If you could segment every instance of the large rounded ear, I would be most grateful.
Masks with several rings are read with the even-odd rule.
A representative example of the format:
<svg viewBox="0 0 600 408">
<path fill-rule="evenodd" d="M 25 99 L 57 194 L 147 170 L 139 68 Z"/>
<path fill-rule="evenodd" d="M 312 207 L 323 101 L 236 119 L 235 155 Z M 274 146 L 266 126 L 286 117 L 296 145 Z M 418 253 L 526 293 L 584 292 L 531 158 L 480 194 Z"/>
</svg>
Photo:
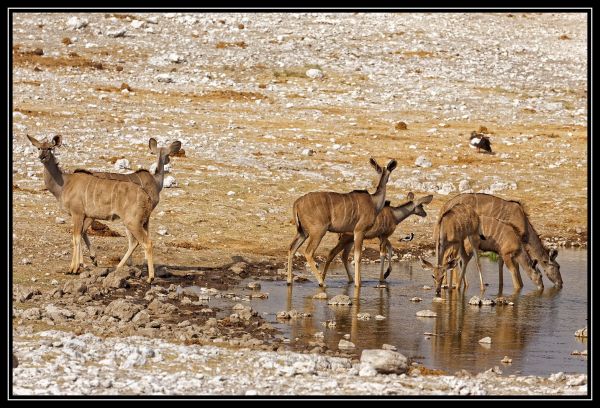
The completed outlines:
<svg viewBox="0 0 600 408">
<path fill-rule="evenodd" d="M 55 135 L 52 140 L 53 146 L 56 147 L 60 147 L 62 144 L 62 136 L 60 135 Z"/>
<path fill-rule="evenodd" d="M 424 197 L 422 197 L 417 200 L 418 204 L 428 204 L 432 201 L 433 197 L 433 195 L 428 195 Z"/>
<path fill-rule="evenodd" d="M 375 159 L 371 157 L 369 161 L 370 165 L 374 167 L 376 171 L 380 174 L 382 173 L 382 169 L 380 165 L 377 163 Z"/>
<path fill-rule="evenodd" d="M 41 148 L 41 144 L 38 140 L 31 136 L 27 135 L 26 135 L 29 140 L 32 144 L 34 146 L 38 148 Z"/>
<path fill-rule="evenodd" d="M 409 192 L 407 195 L 407 200 L 411 200 L 410 201 L 414 200 L 414 194 L 413 192 Z"/>
<path fill-rule="evenodd" d="M 386 167 L 389 172 L 393 171 L 397 166 L 397 161 L 393 159 L 388 163 Z"/>
<path fill-rule="evenodd" d="M 149 141 L 149 149 L 152 154 L 157 154 L 158 149 L 157 148 L 157 143 L 156 139 L 152 138 L 150 138 Z"/>
<path fill-rule="evenodd" d="M 176 141 L 172 143 L 171 143 L 170 147 L 169 154 L 174 154 L 178 152 L 181 148 L 181 144 L 182 145 L 180 141 Z"/>
<path fill-rule="evenodd" d="M 555 249 L 551 249 L 549 253 L 550 260 L 553 261 L 554 261 L 558 254 L 558 251 Z"/>
<path fill-rule="evenodd" d="M 434 269 L 434 267 L 431 263 L 426 260 L 420 257 L 421 265 L 424 269 Z"/>
</svg>

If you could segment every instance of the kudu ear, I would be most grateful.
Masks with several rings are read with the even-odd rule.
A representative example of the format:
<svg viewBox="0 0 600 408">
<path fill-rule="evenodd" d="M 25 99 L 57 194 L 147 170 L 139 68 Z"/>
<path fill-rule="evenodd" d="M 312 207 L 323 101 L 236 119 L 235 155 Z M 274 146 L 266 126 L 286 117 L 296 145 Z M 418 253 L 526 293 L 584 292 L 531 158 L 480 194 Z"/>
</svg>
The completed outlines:
<svg viewBox="0 0 600 408">
<path fill-rule="evenodd" d="M 172 143 L 171 144 L 169 148 L 170 149 L 169 152 L 170 155 L 173 154 L 177 153 L 181 148 L 181 144 L 182 145 L 180 141 L 176 141 Z"/>
<path fill-rule="evenodd" d="M 558 251 L 555 249 L 551 249 L 549 253 L 550 260 L 553 261 L 554 261 L 558 254 Z"/>
<path fill-rule="evenodd" d="M 150 138 L 149 141 L 149 149 L 152 154 L 157 154 L 158 152 L 156 139 L 152 138 Z"/>
<path fill-rule="evenodd" d="M 38 140 L 31 136 L 27 135 L 26 135 L 29 140 L 32 144 L 34 146 L 38 148 L 41 148 L 41 144 Z"/>
<path fill-rule="evenodd" d="M 53 146 L 56 147 L 60 147 L 62 144 L 62 136 L 60 135 L 55 135 L 52 140 Z"/>
<path fill-rule="evenodd" d="M 422 197 L 417 200 L 417 204 L 428 204 L 432 201 L 433 197 L 433 195 L 427 195 L 429 196 Z"/>
<path fill-rule="evenodd" d="M 407 200 L 411 200 L 410 201 L 414 200 L 414 196 L 415 197 L 413 192 L 409 192 L 407 195 Z"/>
<path fill-rule="evenodd" d="M 374 158 L 370 158 L 369 163 L 374 167 L 377 172 L 377 173 L 381 174 L 383 170 L 379 164 L 378 164 Z"/>
<path fill-rule="evenodd" d="M 386 167 L 389 172 L 393 171 L 397 166 L 397 161 L 393 159 L 388 163 Z"/>
<path fill-rule="evenodd" d="M 434 267 L 431 263 L 426 260 L 422 258 L 420 258 L 421 264 L 424 269 L 430 269 L 430 270 L 434 269 Z"/>
</svg>

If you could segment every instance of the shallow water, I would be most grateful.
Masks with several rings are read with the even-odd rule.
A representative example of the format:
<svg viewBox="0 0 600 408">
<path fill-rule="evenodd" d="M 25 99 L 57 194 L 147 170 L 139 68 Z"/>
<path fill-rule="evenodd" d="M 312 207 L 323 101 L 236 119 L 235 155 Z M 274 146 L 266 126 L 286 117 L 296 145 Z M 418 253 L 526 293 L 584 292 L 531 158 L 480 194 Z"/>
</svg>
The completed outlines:
<svg viewBox="0 0 600 408">
<path fill-rule="evenodd" d="M 376 288 L 380 264 L 364 265 L 362 269 L 363 285 L 357 294 L 352 284 L 348 285 L 346 275 L 341 264 L 336 264 L 327 277 L 325 289 L 319 288 L 313 276 L 305 271 L 294 271 L 310 279 L 306 282 L 295 282 L 290 293 L 285 281 L 261 282 L 263 292 L 270 293 L 266 300 L 252 299 L 251 306 L 283 332 L 292 342 L 305 343 L 316 340 L 314 334 L 322 331 L 328 347 L 334 350 L 344 334 L 349 334 L 358 354 L 364 348 L 380 348 L 384 343 L 396 346 L 398 351 L 430 368 L 439 369 L 452 373 L 461 369 L 477 372 L 499 365 L 506 374 L 546 375 L 556 372 L 587 373 L 587 358 L 571 355 L 572 350 L 587 350 L 587 341 L 580 341 L 573 335 L 576 330 L 587 326 L 587 251 L 561 249 L 558 256 L 564 287 L 558 291 L 544 275 L 545 289 L 540 293 L 522 270 L 524 288 L 514 294 L 509 272 L 505 267 L 503 296 L 514 302 L 514 306 L 471 306 L 467 301 L 474 295 L 480 295 L 478 277 L 474 261 L 469 264 L 467 275 L 471 286 L 465 292 L 442 290 L 443 303 L 432 302 L 435 291 L 423 289 L 424 285 L 432 286 L 431 272 L 422 269 L 417 263 L 402 262 L 393 264 L 394 270 L 388 278 L 388 288 Z M 483 297 L 494 298 L 498 293 L 498 265 L 486 258 L 480 258 L 485 282 L 489 284 Z M 353 306 L 329 306 L 327 301 L 311 297 L 324 290 L 330 298 L 339 294 L 345 294 L 353 298 Z M 278 311 L 291 309 L 311 313 L 313 317 L 285 322 L 276 320 L 275 315 Z M 438 318 L 416 318 L 416 311 L 427 309 L 437 312 Z M 366 321 L 357 320 L 356 314 L 365 312 L 371 314 L 371 319 Z M 478 341 L 486 336 L 492 339 L 491 345 L 481 345 Z M 335 320 L 335 328 L 326 328 L 321 322 Z M 512 364 L 506 365 L 500 363 L 504 356 L 512 358 Z M 416 303 L 409 301 L 414 296 L 422 298 L 422 302 Z M 385 320 L 379 321 L 374 318 L 378 314 L 385 316 Z M 435 336 L 424 336 L 427 331 Z"/>
</svg>

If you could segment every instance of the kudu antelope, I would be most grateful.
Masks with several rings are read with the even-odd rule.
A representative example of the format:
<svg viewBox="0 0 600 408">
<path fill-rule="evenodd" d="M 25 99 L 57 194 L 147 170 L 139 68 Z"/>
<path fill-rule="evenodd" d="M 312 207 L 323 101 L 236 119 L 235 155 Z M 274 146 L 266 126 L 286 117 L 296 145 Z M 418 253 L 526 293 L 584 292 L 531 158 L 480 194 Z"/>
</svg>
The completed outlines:
<svg viewBox="0 0 600 408">
<path fill-rule="evenodd" d="M 126 181 L 132 182 L 142 187 L 148 194 L 152 201 L 152 210 L 158 205 L 160 198 L 160 193 L 163 188 L 165 170 L 164 166 L 170 163 L 170 155 L 176 154 L 181 148 L 181 141 L 172 142 L 168 147 L 159 147 L 155 138 L 149 138 L 149 152 L 157 156 L 155 175 L 151 174 L 148 170 L 142 169 L 135 172 L 126 174 L 107 172 L 91 172 L 94 176 L 107 179 Z M 96 256 L 86 231 L 94 220 L 88 217 L 84 224 L 82 236 L 92 259 L 93 264 L 97 266 Z M 134 238 L 133 238 L 127 229 L 126 232 L 130 247 Z M 130 266 L 132 262 L 132 255 L 127 262 Z M 86 172 L 83 170 L 75 170 L 75 173 L 82 172 Z"/>
<path fill-rule="evenodd" d="M 81 263 L 81 238 L 84 224 L 88 218 L 104 220 L 115 220 L 120 218 L 133 238 L 126 253 L 118 265 L 117 270 L 121 268 L 140 242 L 144 248 L 149 272 L 148 283 L 154 279 L 153 250 L 148 227 L 148 223 L 152 208 L 152 201 L 148 193 L 136 184 L 126 181 L 103 179 L 86 172 L 81 172 L 69 174 L 61 172 L 52 149 L 62 146 L 62 138 L 58 135 L 53 138 L 51 142 L 41 142 L 28 135 L 28 139 L 39 151 L 39 158 L 44 166 L 44 179 L 46 187 L 57 199 L 60 207 L 70 214 L 73 222 L 73 254 L 69 273 L 77 273 Z"/>
<path fill-rule="evenodd" d="M 456 204 L 460 203 L 472 206 L 478 216 L 486 216 L 511 225 L 520 239 L 525 245 L 525 249 L 531 258 L 538 261 L 541 265 L 548 279 L 560 288 L 563 284 L 559 265 L 556 261 L 557 252 L 555 249 L 549 250 L 543 245 L 537 233 L 531 224 L 528 215 L 520 202 L 516 201 L 506 200 L 496 196 L 482 193 L 464 193 L 456 196 L 445 203 L 441 211 L 446 211 Z"/>
<path fill-rule="evenodd" d="M 473 249 L 478 249 L 480 240 L 485 238 L 482 232 L 478 217 L 473 208 L 464 204 L 458 204 L 441 214 L 439 219 L 434 228 L 434 235 L 437 266 L 421 258 L 422 266 L 427 269 L 432 269 L 436 295 L 440 295 L 442 283 L 445 273 L 452 270 L 456 264 L 456 255 L 458 254 L 462 261 L 462 266 L 458 281 L 458 286 L 463 280 L 466 269 L 466 260 L 467 256 L 464 246 L 464 241 L 468 239 Z M 478 258 L 476 257 L 477 268 L 479 272 L 481 290 L 484 289 L 481 267 Z M 450 276 L 449 283 L 449 287 L 452 288 L 452 279 Z"/>
<path fill-rule="evenodd" d="M 524 269 L 529 277 L 538 289 L 543 289 L 543 285 L 541 273 L 536 269 L 537 259 L 532 259 L 526 249 L 526 245 L 521 242 L 518 233 L 512 225 L 499 221 L 492 217 L 484 216 L 480 216 L 481 228 L 486 239 L 480 242 L 479 249 L 485 251 L 493 251 L 499 255 L 498 263 L 499 265 L 499 290 L 501 290 L 503 285 L 503 267 L 505 262 L 511 274 L 514 289 L 519 289 L 523 287 L 523 283 L 519 271 L 519 265 Z M 465 247 L 467 254 L 466 263 L 468 263 L 473 255 L 477 255 L 473 252 L 469 242 L 465 241 Z"/>
<path fill-rule="evenodd" d="M 317 267 L 314 258 L 314 253 L 326 232 L 347 233 L 352 233 L 355 244 L 354 258 L 355 262 L 355 285 L 360 287 L 360 262 L 362 250 L 362 243 L 366 232 L 375 222 L 377 215 L 384 207 L 385 202 L 386 186 L 391 172 L 396 168 L 397 164 L 396 160 L 391 160 L 386 167 L 382 167 L 371 157 L 370 163 L 380 175 L 377 188 L 374 194 L 370 194 L 366 191 L 360 191 L 356 190 L 349 193 L 323 192 L 314 192 L 308 193 L 296 200 L 293 205 L 293 219 L 297 229 L 297 233 L 290 246 L 288 254 L 288 270 L 287 283 L 292 285 L 292 258 L 301 245 L 308 239 L 305 255 L 309 266 L 317 279 L 320 286 L 323 286 L 323 278 Z"/>
<path fill-rule="evenodd" d="M 412 191 L 407 195 L 408 201 L 396 207 L 390 206 L 388 200 L 382 210 L 377 216 L 374 224 L 365 232 L 364 239 L 369 239 L 378 238 L 380 242 L 380 257 L 381 265 L 379 282 L 383 282 L 391 272 L 392 266 L 391 260 L 393 253 L 393 248 L 388 238 L 395 232 L 397 225 L 412 214 L 414 214 L 424 218 L 427 214 L 422 206 L 431 202 L 433 198 L 432 194 L 415 200 Z M 337 245 L 329 252 L 323 271 L 322 278 L 324 282 L 330 264 L 337 254 L 343 250 L 341 258 L 347 274 L 349 283 L 352 279 L 348 259 L 354 240 L 353 234 L 349 233 L 340 234 Z M 388 257 L 388 267 L 384 275 L 385 261 Z"/>
</svg>

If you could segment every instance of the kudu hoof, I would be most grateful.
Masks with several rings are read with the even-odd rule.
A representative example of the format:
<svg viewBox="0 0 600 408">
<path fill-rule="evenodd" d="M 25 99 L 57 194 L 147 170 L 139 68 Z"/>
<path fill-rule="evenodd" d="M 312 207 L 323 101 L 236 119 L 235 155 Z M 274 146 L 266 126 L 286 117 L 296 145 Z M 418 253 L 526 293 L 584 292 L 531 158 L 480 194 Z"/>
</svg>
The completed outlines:
<svg viewBox="0 0 600 408">
<path fill-rule="evenodd" d="M 154 279 L 155 278 L 149 277 L 148 277 L 146 281 L 148 282 L 146 283 L 152 283 Z"/>
</svg>

